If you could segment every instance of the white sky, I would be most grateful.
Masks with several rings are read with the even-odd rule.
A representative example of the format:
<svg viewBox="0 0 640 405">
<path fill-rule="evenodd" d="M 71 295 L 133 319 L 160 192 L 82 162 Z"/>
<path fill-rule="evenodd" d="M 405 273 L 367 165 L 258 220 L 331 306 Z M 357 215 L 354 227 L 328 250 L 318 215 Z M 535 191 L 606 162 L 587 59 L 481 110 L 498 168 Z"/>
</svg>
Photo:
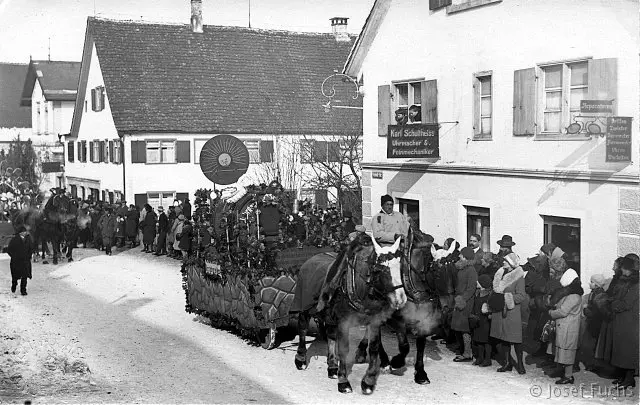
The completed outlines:
<svg viewBox="0 0 640 405">
<path fill-rule="evenodd" d="M 190 0 L 0 0 L 0 61 L 28 63 L 30 54 L 35 59 L 46 59 L 48 55 L 49 37 L 51 41 L 51 60 L 81 60 L 87 16 L 95 15 L 110 18 L 132 20 L 143 20 L 159 22 L 190 23 Z M 329 17 L 349 17 L 348 33 L 358 34 L 375 0 L 203 0 L 203 20 L 205 25 L 224 25 L 247 26 L 249 6 L 251 2 L 251 26 L 257 28 L 320 32 L 331 32 Z"/>
</svg>

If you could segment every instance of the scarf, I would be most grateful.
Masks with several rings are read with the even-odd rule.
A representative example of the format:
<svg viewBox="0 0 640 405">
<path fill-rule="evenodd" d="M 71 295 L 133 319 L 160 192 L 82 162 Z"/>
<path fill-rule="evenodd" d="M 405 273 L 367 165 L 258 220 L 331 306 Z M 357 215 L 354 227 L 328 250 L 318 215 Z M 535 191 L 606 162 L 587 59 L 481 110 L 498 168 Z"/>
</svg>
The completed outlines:
<svg viewBox="0 0 640 405">
<path fill-rule="evenodd" d="M 505 289 L 514 284 L 520 279 L 524 277 L 524 273 L 523 268 L 519 266 L 505 274 L 505 271 L 504 267 L 500 268 L 496 273 L 494 277 L 493 284 L 493 291 L 499 293 L 504 293 Z"/>
</svg>

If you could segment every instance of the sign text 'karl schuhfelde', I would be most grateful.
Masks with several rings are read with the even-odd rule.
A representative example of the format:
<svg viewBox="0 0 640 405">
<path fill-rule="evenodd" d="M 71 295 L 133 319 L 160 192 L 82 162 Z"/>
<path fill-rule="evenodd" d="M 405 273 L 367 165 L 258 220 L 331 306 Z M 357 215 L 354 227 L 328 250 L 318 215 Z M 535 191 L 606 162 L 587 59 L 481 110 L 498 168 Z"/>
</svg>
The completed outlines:
<svg viewBox="0 0 640 405">
<path fill-rule="evenodd" d="M 632 150 L 631 141 L 632 117 L 609 117 L 607 121 L 606 157 L 606 162 L 627 162 L 631 161 L 631 154 Z"/>
<path fill-rule="evenodd" d="M 387 148 L 387 158 L 439 158 L 439 128 L 438 124 L 412 124 L 408 125 L 391 125 L 388 127 Z"/>
</svg>

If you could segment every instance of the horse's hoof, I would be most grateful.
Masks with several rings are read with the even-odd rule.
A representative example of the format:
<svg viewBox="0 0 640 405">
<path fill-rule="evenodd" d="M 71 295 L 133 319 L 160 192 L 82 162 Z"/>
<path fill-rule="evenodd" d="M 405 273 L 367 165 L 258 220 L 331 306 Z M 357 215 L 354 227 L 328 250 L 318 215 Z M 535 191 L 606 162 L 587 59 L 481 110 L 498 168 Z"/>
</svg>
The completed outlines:
<svg viewBox="0 0 640 405">
<path fill-rule="evenodd" d="M 380 367 L 380 372 L 383 374 L 390 374 L 393 370 L 390 365 L 388 365 L 384 367 Z"/>
<path fill-rule="evenodd" d="M 296 368 L 299 370 L 304 370 L 307 368 L 307 364 L 306 361 L 298 359 L 297 355 L 294 361 L 295 361 Z"/>
<path fill-rule="evenodd" d="M 367 384 L 364 380 L 361 382 L 361 386 L 362 392 L 364 395 L 371 395 L 373 392 L 375 388 L 375 386 Z"/>
<path fill-rule="evenodd" d="M 341 393 L 352 393 L 352 388 L 349 382 L 344 382 L 346 383 L 338 383 L 338 391 Z"/>
<path fill-rule="evenodd" d="M 57 260 L 53 260 L 53 264 L 56 265 L 58 264 L 58 261 Z"/>
<path fill-rule="evenodd" d="M 46 260 L 44 260 L 43 259 L 42 264 L 48 264 L 50 263 Z"/>
<path fill-rule="evenodd" d="M 415 383 L 423 385 L 426 384 L 430 384 L 430 381 L 428 377 L 426 372 L 423 370 L 419 370 L 417 371 L 416 371 L 414 379 Z"/>
<path fill-rule="evenodd" d="M 337 379 L 338 377 L 338 369 L 330 368 L 327 370 L 328 378 L 331 379 Z"/>
<path fill-rule="evenodd" d="M 72 262 L 75 260 L 72 258 L 68 258 L 68 262 Z"/>
<path fill-rule="evenodd" d="M 392 369 L 400 369 L 404 367 L 406 363 L 405 362 L 405 358 L 397 355 L 398 356 L 394 356 L 391 360 L 390 365 Z"/>
</svg>

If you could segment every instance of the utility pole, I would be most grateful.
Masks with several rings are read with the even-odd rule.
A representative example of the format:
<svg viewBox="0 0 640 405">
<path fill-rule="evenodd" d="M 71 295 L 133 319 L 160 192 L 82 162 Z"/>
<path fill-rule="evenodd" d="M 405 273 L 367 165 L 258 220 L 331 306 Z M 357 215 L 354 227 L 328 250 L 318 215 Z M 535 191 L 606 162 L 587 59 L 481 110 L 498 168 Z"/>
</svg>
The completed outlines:
<svg viewBox="0 0 640 405">
<path fill-rule="evenodd" d="M 251 0 L 249 0 L 248 15 L 248 27 L 251 28 Z"/>
</svg>

